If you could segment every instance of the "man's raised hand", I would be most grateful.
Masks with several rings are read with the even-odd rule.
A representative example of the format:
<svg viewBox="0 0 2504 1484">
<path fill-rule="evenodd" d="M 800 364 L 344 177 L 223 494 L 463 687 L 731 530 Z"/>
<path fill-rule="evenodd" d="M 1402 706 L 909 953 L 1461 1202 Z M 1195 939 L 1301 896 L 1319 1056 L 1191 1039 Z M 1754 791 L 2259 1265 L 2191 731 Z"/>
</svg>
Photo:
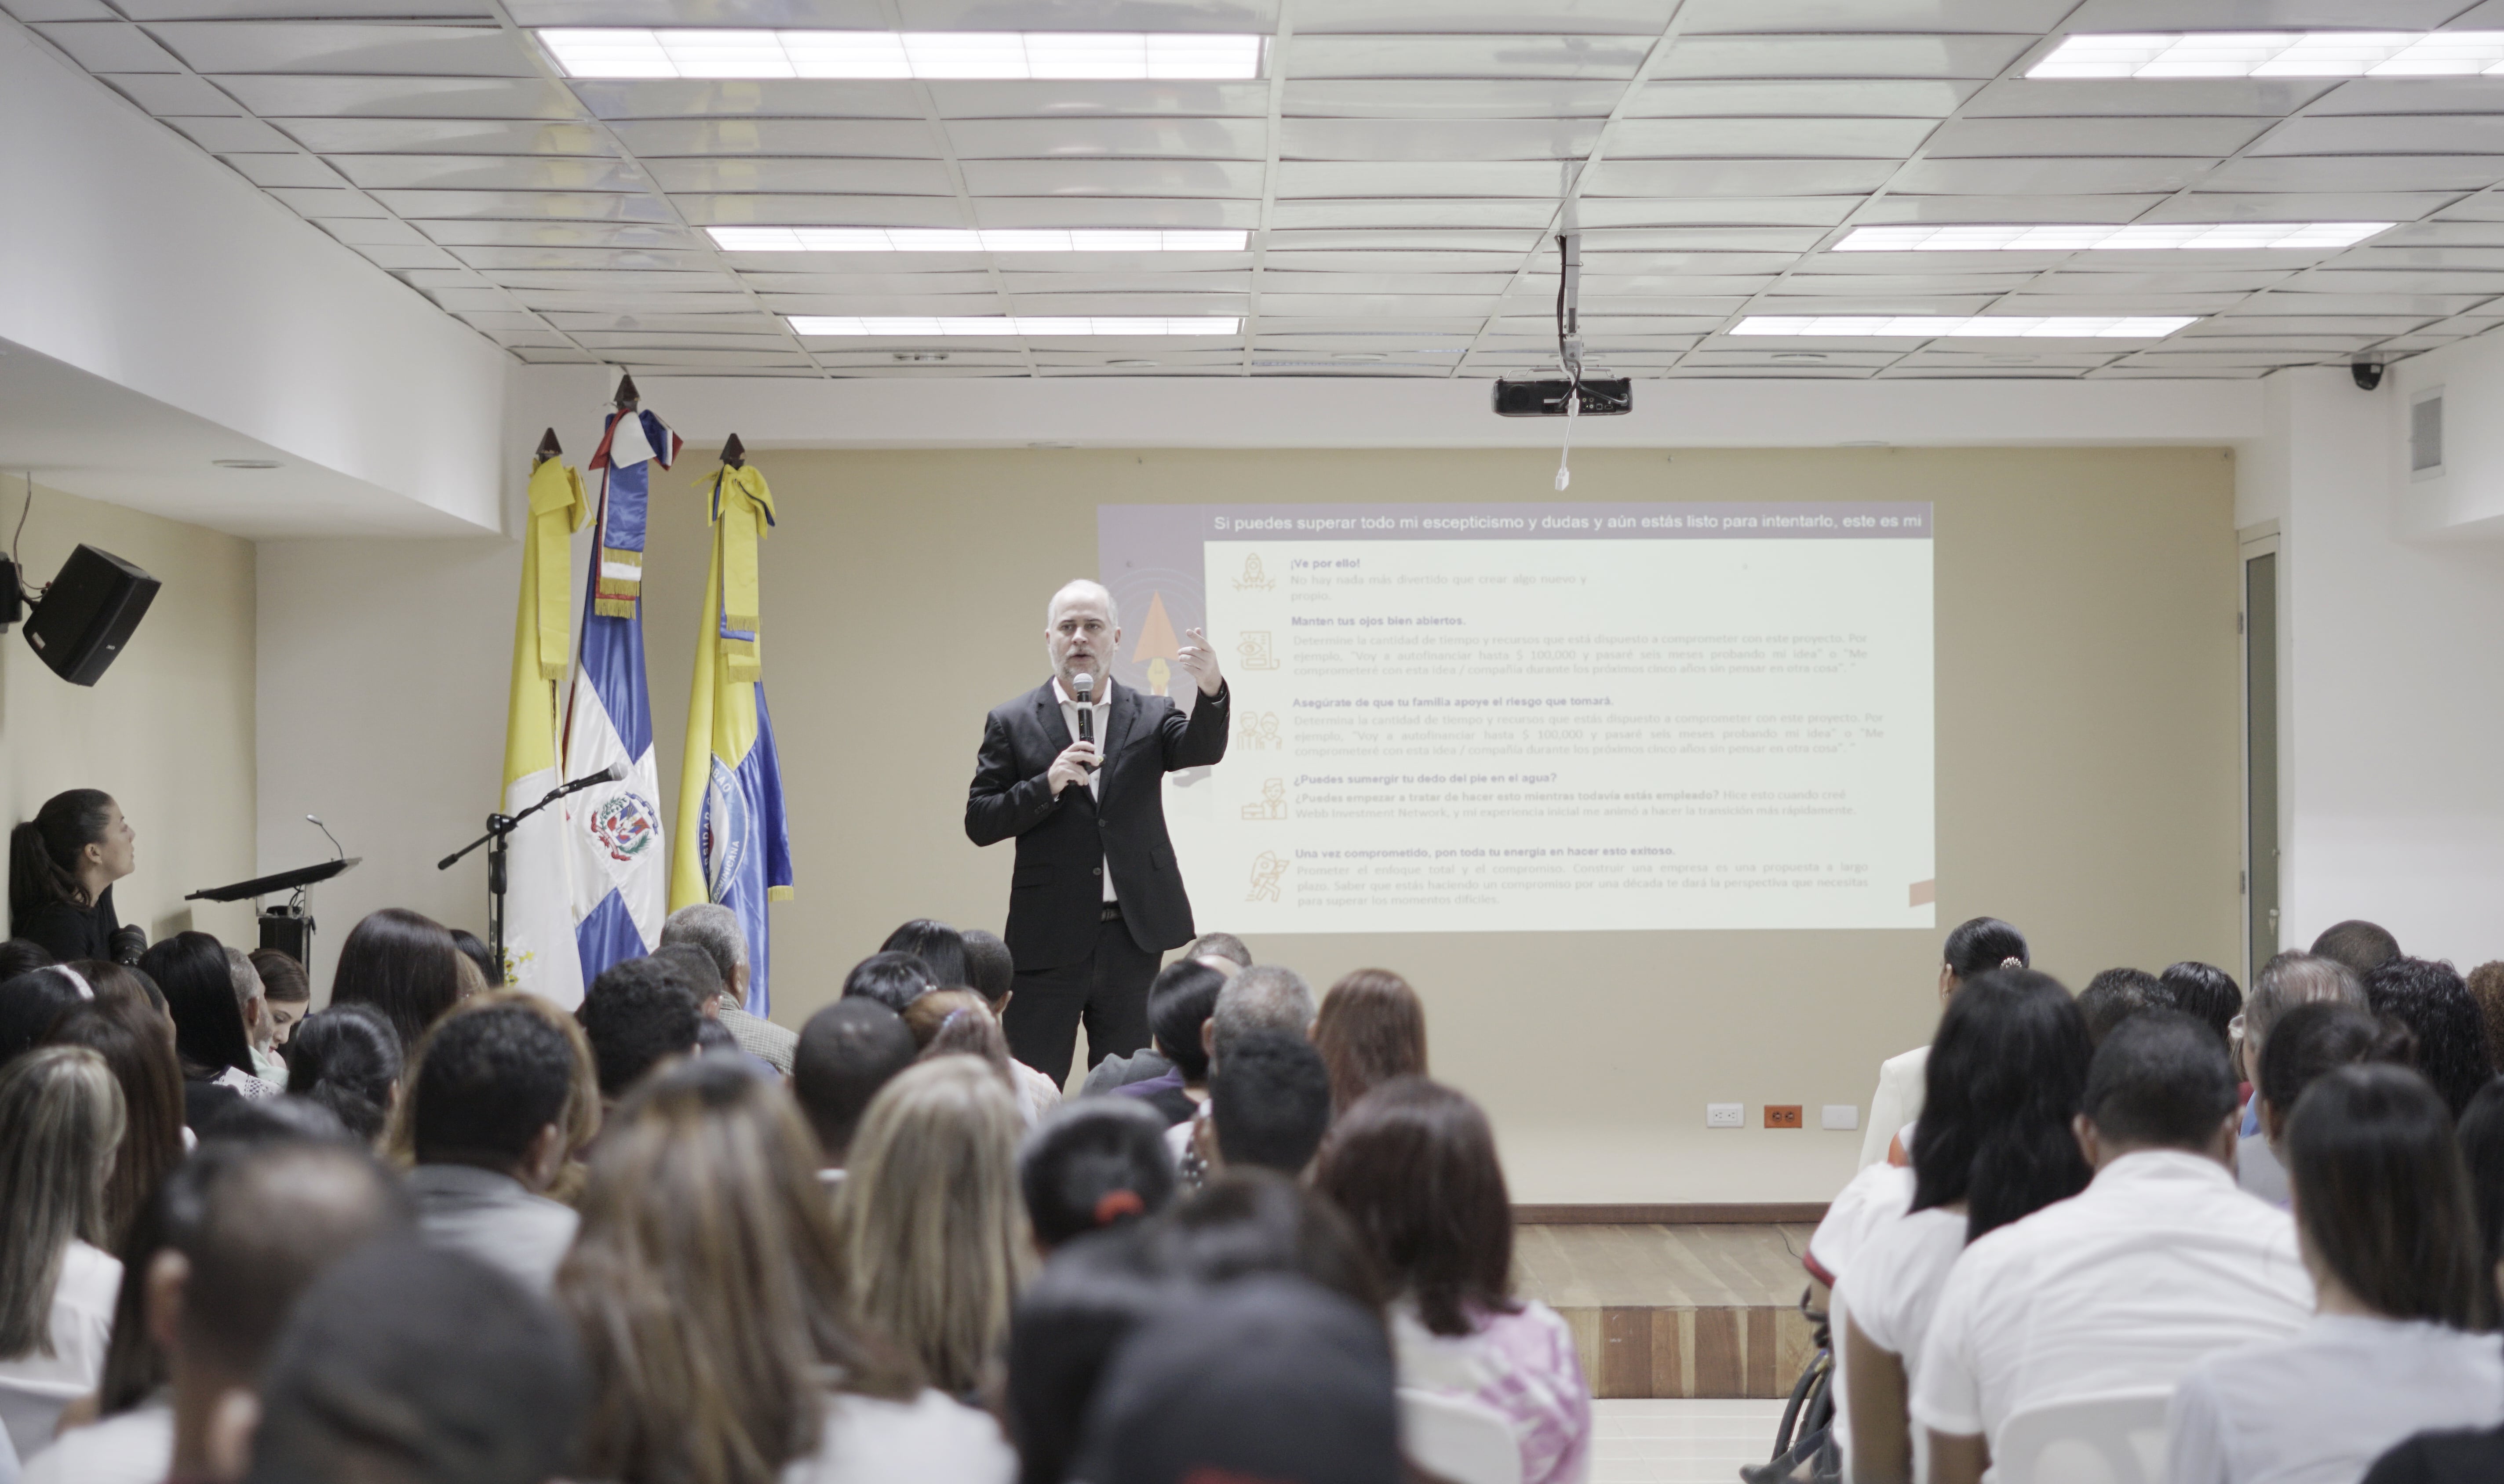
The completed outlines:
<svg viewBox="0 0 2504 1484">
<path fill-rule="evenodd" d="M 1177 660 L 1181 667 L 1194 677 L 1202 693 L 1214 696 L 1223 685 L 1223 677 L 1215 651 L 1208 643 L 1204 629 L 1194 628 L 1186 631 L 1185 641 L 1178 649 Z"/>
</svg>

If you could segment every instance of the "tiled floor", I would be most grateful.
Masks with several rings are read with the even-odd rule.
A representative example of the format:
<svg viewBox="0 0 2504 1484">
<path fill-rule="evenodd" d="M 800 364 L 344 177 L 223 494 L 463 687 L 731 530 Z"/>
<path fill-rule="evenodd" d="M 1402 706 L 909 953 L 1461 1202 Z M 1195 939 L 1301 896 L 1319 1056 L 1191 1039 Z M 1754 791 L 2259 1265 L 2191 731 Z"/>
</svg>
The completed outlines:
<svg viewBox="0 0 2504 1484">
<path fill-rule="evenodd" d="M 1723 1400 L 1622 1399 L 1594 1401 L 1594 1455 L 1587 1484 L 1737 1484 L 1739 1466 L 1765 1462 L 1785 1404 L 1780 1400 L 1733 1399 Z"/>
</svg>

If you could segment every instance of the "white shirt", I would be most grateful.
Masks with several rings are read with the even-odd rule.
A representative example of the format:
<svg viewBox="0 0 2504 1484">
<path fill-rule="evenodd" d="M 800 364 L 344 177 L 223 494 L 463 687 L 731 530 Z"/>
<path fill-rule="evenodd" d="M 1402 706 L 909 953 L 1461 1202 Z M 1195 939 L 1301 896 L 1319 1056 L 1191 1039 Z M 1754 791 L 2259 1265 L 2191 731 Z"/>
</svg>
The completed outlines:
<svg viewBox="0 0 2504 1484">
<path fill-rule="evenodd" d="M 20 1459 L 30 1458 L 52 1443 L 58 1416 L 67 1402 L 96 1388 L 105 1359 L 122 1266 L 119 1260 L 83 1241 L 75 1239 L 66 1247 L 50 1312 L 50 1332 L 55 1354 L 47 1358 L 38 1350 L 0 1363 L 0 1417 Z"/>
<path fill-rule="evenodd" d="M 1061 1105 L 1063 1098 L 1062 1087 L 1047 1075 L 1012 1059 L 1011 1074 L 1025 1125 L 1029 1130 Z"/>
<path fill-rule="evenodd" d="M 1882 1163 L 1863 1167 L 1837 1196 L 1810 1239 L 1805 1264 L 1813 1276 L 1832 1286 L 1856 1260 L 1877 1228 L 1904 1215 L 1912 1197 L 1914 1180 L 1909 1168 Z M 1838 1446 L 1850 1451 L 1849 1378 L 1839 1366 L 1834 1375 L 1834 1435 Z M 1831 1331 L 1840 1335 L 1847 1321 L 1846 1295 L 1838 1290 L 1829 1294 L 1828 1317 Z"/>
<path fill-rule="evenodd" d="M 2181 1382 L 2169 1418 L 2169 1484 L 2355 1484 L 2380 1455 L 2417 1432 L 2486 1428 L 2504 1422 L 2504 1351 L 2493 1334 L 2469 1334 L 2429 1322 L 2319 1314 L 2291 1341 L 2214 1354 L 2194 1366 Z"/>
<path fill-rule="evenodd" d="M 56 1442 L 25 1463 L 21 1484 L 163 1484 L 170 1472 L 175 1432 L 170 1397 L 160 1392 L 138 1407 L 62 1433 Z"/>
<path fill-rule="evenodd" d="M 1093 738 L 1100 749 L 1104 746 L 1113 686 L 1109 676 L 1099 676 L 1095 693 L 1097 699 L 1089 706 Z M 1057 675 L 1052 682 L 1068 735 L 1073 742 L 1080 739 L 1078 706 Z M 1102 900 L 1109 902 L 1117 899 L 1108 860 L 1101 865 Z M 1087 773 L 1087 785 L 1092 796 L 1096 796 L 1100 766 Z"/>
<path fill-rule="evenodd" d="M 1965 1249 L 1968 1218 L 1963 1213 L 1934 1208 L 1905 1215 L 1877 1228 L 1841 1277 L 1840 1291 L 1850 1294 L 1852 1329 L 1883 1349 L 1903 1359 L 1909 1383 L 1917 1380 L 1920 1352 L 1953 1263 Z"/>
<path fill-rule="evenodd" d="M 2174 1386 L 2195 1363 L 2222 1349 L 2293 1337 L 2311 1318 L 2314 1293 L 2299 1258 L 2292 1219 L 2238 1190 L 2225 1167 L 2205 1156 L 2166 1149 L 2129 1154 L 2102 1169 L 2085 1191 L 1989 1233 L 1967 1247 L 1951 1269 L 1930 1326 L 1910 1400 L 1915 1423 L 1949 1435 L 1984 1435 L 1995 1449 L 2007 1417 L 2027 1406 L 2099 1392 Z"/>
<path fill-rule="evenodd" d="M 1896 1134 L 1919 1118 L 1926 1096 L 1926 1066 L 1930 1048 L 1926 1045 L 1883 1061 L 1878 1084 L 1873 1095 L 1859 1163 L 1864 1168 L 1886 1159 L 1889 1146 Z"/>
<path fill-rule="evenodd" d="M 830 1401 L 817 1452 L 785 1466 L 780 1484 L 887 1484 L 902 1479 L 921 1484 L 1006 1484 L 1016 1476 L 1018 1460 L 991 1417 L 926 1389 L 913 1401 L 902 1402 L 838 1393 Z"/>
</svg>

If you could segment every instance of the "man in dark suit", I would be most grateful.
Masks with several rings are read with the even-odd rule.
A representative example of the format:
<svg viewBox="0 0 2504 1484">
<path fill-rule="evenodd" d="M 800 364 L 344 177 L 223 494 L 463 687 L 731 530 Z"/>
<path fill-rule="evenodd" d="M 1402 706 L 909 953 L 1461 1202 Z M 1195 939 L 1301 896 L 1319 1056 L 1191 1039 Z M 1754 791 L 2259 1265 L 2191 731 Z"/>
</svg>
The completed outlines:
<svg viewBox="0 0 2504 1484">
<path fill-rule="evenodd" d="M 1107 673 L 1121 637 L 1110 593 L 1084 579 L 1061 589 L 1047 608 L 1047 649 L 1054 674 L 1045 684 L 993 709 L 989 715 L 965 811 L 965 833 L 978 847 L 1015 836 L 1017 846 L 1005 938 L 1018 971 L 1003 1028 L 1015 1056 L 1058 1082 L 1065 1082 L 1081 1018 L 1088 1029 L 1091 1064 L 1108 1054 L 1128 1054 L 1149 1044 L 1145 994 L 1164 951 L 1192 940 L 1195 924 L 1161 810 L 1164 774 L 1221 761 L 1228 742 L 1229 697 L 1216 656 L 1201 630 L 1190 630 L 1176 659 L 1200 691 L 1187 718 L 1170 700 L 1113 685 Z M 1092 700 L 1083 729 L 1076 698 L 1080 674 L 1093 677 Z"/>
</svg>

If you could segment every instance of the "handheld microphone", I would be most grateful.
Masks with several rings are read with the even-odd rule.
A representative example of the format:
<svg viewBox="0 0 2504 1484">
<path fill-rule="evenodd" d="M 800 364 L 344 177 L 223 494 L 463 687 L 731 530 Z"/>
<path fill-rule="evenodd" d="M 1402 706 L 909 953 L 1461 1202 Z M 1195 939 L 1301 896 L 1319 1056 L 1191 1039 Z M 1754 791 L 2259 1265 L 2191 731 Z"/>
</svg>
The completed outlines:
<svg viewBox="0 0 2504 1484">
<path fill-rule="evenodd" d="M 1091 673 L 1081 673 L 1073 676 L 1073 689 L 1076 702 L 1080 741 L 1093 742 L 1092 702 L 1095 678 Z"/>
<path fill-rule="evenodd" d="M 548 797 L 553 798 L 568 796 L 594 787 L 612 782 L 623 781 L 628 776 L 629 770 L 625 763 L 617 761 L 602 772 L 567 782 Z"/>
</svg>

